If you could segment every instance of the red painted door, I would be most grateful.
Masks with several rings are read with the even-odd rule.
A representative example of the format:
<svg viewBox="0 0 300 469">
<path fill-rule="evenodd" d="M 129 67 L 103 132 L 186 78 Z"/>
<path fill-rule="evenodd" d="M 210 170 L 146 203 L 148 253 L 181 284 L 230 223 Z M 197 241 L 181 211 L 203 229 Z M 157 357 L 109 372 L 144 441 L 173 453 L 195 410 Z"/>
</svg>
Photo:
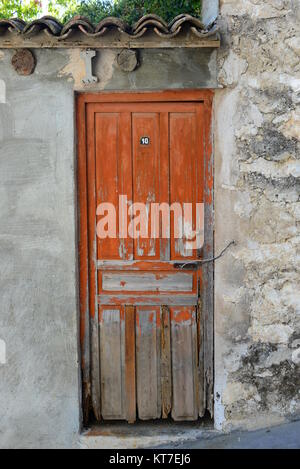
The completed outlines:
<svg viewBox="0 0 300 469">
<path fill-rule="evenodd" d="M 200 351 L 202 339 L 199 304 L 201 271 L 195 263 L 201 256 L 204 233 L 203 228 L 205 119 L 203 102 L 156 102 L 146 96 L 139 103 L 128 95 L 127 102 L 89 102 L 85 108 L 85 130 L 80 130 L 85 151 L 86 165 L 83 173 L 86 183 L 86 192 L 82 195 L 87 201 L 86 222 L 87 230 L 86 240 L 88 263 L 83 265 L 87 268 L 89 321 L 90 327 L 89 362 L 92 405 L 96 419 L 129 421 L 165 418 L 171 415 L 174 420 L 195 420 L 204 413 L 203 365 Z M 85 321 L 81 334 L 86 335 Z M 85 263 L 81 252 L 81 264 Z M 198 243 L 190 244 L 197 239 Z"/>
</svg>

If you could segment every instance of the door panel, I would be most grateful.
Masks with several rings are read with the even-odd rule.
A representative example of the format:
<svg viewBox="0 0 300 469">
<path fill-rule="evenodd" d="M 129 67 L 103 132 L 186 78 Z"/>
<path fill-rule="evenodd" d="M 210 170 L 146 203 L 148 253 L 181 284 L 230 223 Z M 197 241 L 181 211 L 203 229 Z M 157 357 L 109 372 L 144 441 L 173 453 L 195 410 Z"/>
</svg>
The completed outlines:
<svg viewBox="0 0 300 469">
<path fill-rule="evenodd" d="M 172 371 L 173 389 L 172 416 L 174 420 L 195 420 L 198 418 L 197 373 L 194 372 L 197 370 L 197 337 L 196 314 L 196 308 L 192 307 L 177 307 L 170 307 L 171 319 L 171 333 L 172 355 Z"/>
<path fill-rule="evenodd" d="M 127 225 L 129 221 L 129 215 L 119 210 L 119 195 L 126 194 L 129 201 L 132 197 L 132 173 L 131 150 L 131 115 L 128 113 L 106 113 L 98 112 L 94 113 L 95 119 L 95 129 L 96 193 L 96 206 L 102 203 L 112 203 L 116 211 L 116 218 L 119 223 L 116 224 L 116 231 L 117 239 L 109 238 L 101 239 L 97 236 L 97 241 L 98 259 L 120 259 L 129 260 L 133 258 L 133 243 L 132 239 L 119 236 L 122 229 L 122 224 Z M 99 215 L 96 220 L 99 221 Z"/>
<path fill-rule="evenodd" d="M 160 341 L 161 327 L 160 308 L 153 306 L 147 307 L 136 307 L 136 366 L 137 400 L 138 418 L 142 420 L 152 419 L 161 417 L 161 406 L 160 349 L 161 348 Z"/>
<path fill-rule="evenodd" d="M 114 207 L 118 207 L 119 182 L 120 172 L 119 167 L 120 161 L 118 144 L 119 138 L 120 114 L 98 113 L 95 115 L 96 159 L 96 187 L 97 207 L 100 202 L 114 203 Z M 102 239 L 98 237 L 97 242 L 98 253 L 101 253 L 101 258 L 106 259 L 118 259 L 123 258 L 119 248 L 119 240 L 110 238 Z"/>
<path fill-rule="evenodd" d="M 159 239 L 153 239 L 149 238 L 150 232 L 150 203 L 160 201 L 159 186 L 159 113 L 135 113 L 132 115 L 133 147 L 133 202 L 145 204 L 147 211 L 145 215 L 147 220 L 147 237 L 139 236 L 134 242 L 134 260 L 151 259 L 156 260 L 160 259 L 159 244 Z M 149 139 L 148 145 L 141 145 L 141 138 Z"/>
<path fill-rule="evenodd" d="M 101 414 L 104 419 L 125 419 L 124 399 L 123 392 L 125 380 L 125 322 L 124 309 L 119 307 L 112 308 L 104 307 L 100 308 L 99 321 L 100 347 L 101 379 Z"/>
<path fill-rule="evenodd" d="M 203 326 L 198 322 L 201 271 L 185 265 L 184 271 L 175 264 L 198 260 L 202 253 L 191 244 L 191 232 L 198 230 L 196 204 L 204 201 L 204 102 L 156 102 L 90 103 L 87 107 L 86 147 L 87 157 L 87 195 L 89 263 L 89 305 L 91 317 L 98 318 L 98 330 L 93 326 L 93 337 L 91 377 L 94 414 L 98 420 L 125 420 L 129 421 L 165 418 L 171 415 L 174 420 L 196 420 L 203 412 Z M 176 211 L 185 204 L 191 204 L 193 209 L 190 215 L 175 219 Z M 115 222 L 107 221 L 109 206 L 102 203 L 114 206 Z M 103 232 L 109 227 L 113 236 L 103 237 Z M 137 204 L 134 211 L 128 209 L 132 203 Z M 141 231 L 141 220 L 146 224 Z M 184 236 L 178 239 L 181 230 Z"/>
<path fill-rule="evenodd" d="M 177 203 L 183 204 L 186 203 L 192 203 L 194 207 L 196 202 L 197 184 L 196 176 L 197 170 L 197 163 L 199 164 L 196 157 L 196 113 L 170 113 L 170 204 Z M 171 259 L 176 260 L 183 259 L 187 257 L 191 258 L 195 257 L 194 253 L 186 247 L 186 241 L 191 231 L 196 229 L 195 220 L 195 216 L 190 220 L 186 220 L 185 226 L 179 225 L 178 229 L 183 231 L 184 235 L 182 239 L 176 239 L 174 235 L 175 228 L 174 223 L 174 216 L 172 213 L 171 224 Z"/>
<path fill-rule="evenodd" d="M 195 273 L 179 272 L 171 272 L 156 274 L 158 273 L 146 272 L 135 273 L 113 272 L 102 272 L 102 288 L 104 292 L 114 291 L 115 292 L 130 292 L 134 293 L 141 292 L 150 292 L 154 294 L 156 292 L 163 292 L 176 293 L 179 291 L 192 293 L 194 289 L 194 281 Z"/>
</svg>

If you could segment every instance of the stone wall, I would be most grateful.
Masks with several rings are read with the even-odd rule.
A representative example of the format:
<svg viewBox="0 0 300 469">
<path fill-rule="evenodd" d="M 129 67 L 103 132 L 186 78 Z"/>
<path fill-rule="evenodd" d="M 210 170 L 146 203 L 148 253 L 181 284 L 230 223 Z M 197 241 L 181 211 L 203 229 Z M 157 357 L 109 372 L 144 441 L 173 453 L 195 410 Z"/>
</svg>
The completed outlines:
<svg viewBox="0 0 300 469">
<path fill-rule="evenodd" d="M 228 241 L 237 240 L 237 246 L 216 264 L 215 280 L 216 412 L 216 424 L 218 428 L 228 429 L 239 426 L 265 426 L 300 414 L 300 267 L 299 263 L 300 179 L 300 105 L 300 1 L 282 0 L 223 0 L 221 4 L 221 24 L 223 43 L 218 57 L 219 67 L 219 84 L 225 88 L 216 92 L 215 107 L 215 175 L 216 251 L 221 250 Z"/>
</svg>

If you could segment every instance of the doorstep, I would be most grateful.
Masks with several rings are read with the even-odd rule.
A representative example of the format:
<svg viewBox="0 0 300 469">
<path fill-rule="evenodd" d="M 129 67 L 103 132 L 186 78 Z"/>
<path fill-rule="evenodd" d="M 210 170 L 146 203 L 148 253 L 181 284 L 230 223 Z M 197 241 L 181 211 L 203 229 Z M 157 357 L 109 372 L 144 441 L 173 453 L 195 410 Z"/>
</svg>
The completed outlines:
<svg viewBox="0 0 300 469">
<path fill-rule="evenodd" d="M 170 421 L 162 422 L 161 421 L 141 422 L 132 425 L 121 422 L 112 422 L 94 425 L 84 431 L 80 436 L 79 441 L 79 445 L 81 449 L 129 449 L 152 448 L 158 446 L 183 443 L 186 441 L 196 440 L 200 438 L 209 438 L 220 433 L 214 429 L 212 420 L 205 420 L 194 422 L 175 423 Z"/>
</svg>

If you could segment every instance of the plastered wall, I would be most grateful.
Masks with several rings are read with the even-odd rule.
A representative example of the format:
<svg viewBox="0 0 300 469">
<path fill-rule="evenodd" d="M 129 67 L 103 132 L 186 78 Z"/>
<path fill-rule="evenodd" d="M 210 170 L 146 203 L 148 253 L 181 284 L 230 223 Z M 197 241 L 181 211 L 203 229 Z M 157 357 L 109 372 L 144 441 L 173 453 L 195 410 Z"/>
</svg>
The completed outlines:
<svg viewBox="0 0 300 469">
<path fill-rule="evenodd" d="M 11 53 L 0 54 L 0 339 L 5 343 L 6 355 L 0 364 L 0 447 L 61 447 L 72 446 L 77 438 L 79 427 L 79 396 L 77 330 L 77 305 L 75 231 L 75 191 L 74 126 L 74 99 L 72 85 L 65 80 L 57 80 L 54 63 L 64 65 L 65 58 L 52 52 L 41 54 L 35 74 L 30 77 L 19 77 L 10 66 Z"/>
</svg>

